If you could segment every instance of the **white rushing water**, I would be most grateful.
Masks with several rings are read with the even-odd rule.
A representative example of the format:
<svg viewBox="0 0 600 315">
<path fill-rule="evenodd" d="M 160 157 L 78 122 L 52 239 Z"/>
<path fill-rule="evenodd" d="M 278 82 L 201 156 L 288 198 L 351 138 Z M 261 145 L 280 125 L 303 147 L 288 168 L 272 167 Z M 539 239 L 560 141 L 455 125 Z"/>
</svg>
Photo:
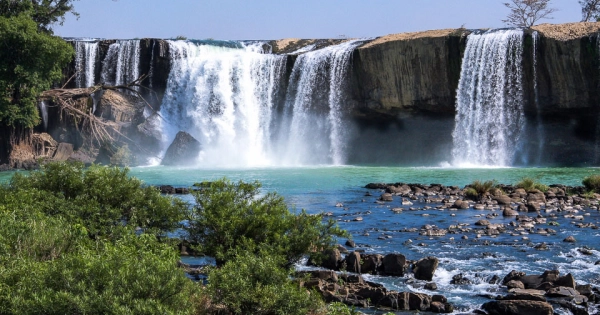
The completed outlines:
<svg viewBox="0 0 600 315">
<path fill-rule="evenodd" d="M 102 66 L 101 79 L 103 83 L 111 85 L 120 85 L 130 83 L 139 78 L 140 74 L 139 68 L 140 56 L 140 40 L 119 40 L 109 46 L 107 53 L 102 62 Z"/>
<path fill-rule="evenodd" d="M 98 42 L 82 41 L 75 41 L 75 63 L 76 71 L 75 82 L 77 88 L 93 86 L 95 83 L 95 68 L 98 49 Z"/>
<path fill-rule="evenodd" d="M 284 157 L 284 164 L 290 165 L 307 164 L 329 164 L 338 165 L 345 164 L 348 135 L 344 134 L 349 130 L 344 125 L 344 114 L 347 78 L 349 67 L 349 61 L 353 50 L 363 42 L 362 40 L 352 40 L 341 44 L 306 53 L 299 56 L 294 65 L 288 89 L 286 104 L 287 121 L 291 124 L 286 140 L 287 148 Z"/>
<path fill-rule="evenodd" d="M 524 128 L 522 68 L 523 38 L 523 30 L 492 30 L 487 32 L 470 34 L 467 39 L 467 46 L 463 58 L 462 67 L 457 94 L 455 128 L 453 132 L 453 164 L 457 166 L 465 165 L 510 166 L 519 143 L 519 138 Z"/>
<path fill-rule="evenodd" d="M 44 128 L 44 130 L 47 130 L 48 124 L 48 107 L 46 101 L 40 101 L 38 104 L 40 112 L 40 114 Z"/>
<path fill-rule="evenodd" d="M 193 135 L 202 145 L 202 156 L 199 161 L 202 165 L 227 166 L 241 166 L 268 165 L 272 164 L 270 152 L 270 127 L 275 104 L 274 99 L 285 67 L 285 56 L 263 54 L 259 45 L 235 48 L 181 41 L 169 41 L 172 64 L 166 91 L 161 108 L 161 116 L 165 118 L 162 131 L 169 143 L 180 129 Z"/>
<path fill-rule="evenodd" d="M 161 108 L 165 146 L 170 143 L 179 130 L 188 132 L 202 143 L 202 151 L 198 161 L 199 165 L 236 167 L 285 165 L 344 164 L 347 137 L 342 123 L 344 92 L 351 52 L 361 42 L 352 41 L 303 54 L 297 57 L 289 82 L 285 82 L 286 56 L 264 53 L 261 43 L 245 45 L 238 43 L 198 43 L 186 41 L 169 41 L 172 64 L 166 91 Z"/>
</svg>

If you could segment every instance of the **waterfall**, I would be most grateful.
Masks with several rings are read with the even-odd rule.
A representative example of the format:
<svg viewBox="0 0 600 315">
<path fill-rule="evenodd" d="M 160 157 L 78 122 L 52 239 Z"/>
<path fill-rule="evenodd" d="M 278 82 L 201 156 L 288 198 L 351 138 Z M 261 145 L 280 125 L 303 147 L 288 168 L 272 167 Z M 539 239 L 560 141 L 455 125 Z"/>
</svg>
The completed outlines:
<svg viewBox="0 0 600 315">
<path fill-rule="evenodd" d="M 345 96 L 345 87 L 351 54 L 354 49 L 365 40 L 352 40 L 341 44 L 309 52 L 298 56 L 291 75 L 286 104 L 286 109 L 290 123 L 290 128 L 287 140 L 287 148 L 284 163 L 293 165 L 302 164 L 329 164 L 340 165 L 346 162 L 347 135 L 344 134 L 347 129 L 343 124 Z"/>
<path fill-rule="evenodd" d="M 48 110 L 46 101 L 40 101 L 38 104 L 40 112 L 40 114 L 44 128 L 44 130 L 47 130 L 48 124 Z"/>
<path fill-rule="evenodd" d="M 106 84 L 115 85 L 120 85 L 130 83 L 139 78 L 140 46 L 140 40 L 120 40 L 110 45 L 102 64 L 101 80 Z"/>
<path fill-rule="evenodd" d="M 484 33 L 473 33 L 468 36 L 466 49 L 464 54 L 457 95 L 456 107 L 455 128 L 452 135 L 454 148 L 452 152 L 454 165 L 473 165 L 506 166 L 511 165 L 525 122 L 523 110 L 523 89 L 522 76 L 523 30 L 491 30 Z"/>
<path fill-rule="evenodd" d="M 217 166 L 253 166 L 339 164 L 345 164 L 348 126 L 344 125 L 344 110 L 347 106 L 346 91 L 351 52 L 365 40 L 352 40 L 342 44 L 308 52 L 298 56 L 287 83 L 285 77 L 287 56 L 275 55 L 265 51 L 263 43 L 250 43 L 203 41 L 169 41 L 171 64 L 171 70 L 161 108 L 162 126 L 165 144 L 169 144 L 179 130 L 187 131 L 200 141 L 203 147 L 198 161 L 200 165 Z"/>
<path fill-rule="evenodd" d="M 75 78 L 76 87 L 80 88 L 85 87 L 93 86 L 95 83 L 95 69 L 96 59 L 98 48 L 98 42 L 82 41 L 75 41 L 75 64 L 77 72 Z"/>
<path fill-rule="evenodd" d="M 178 130 L 186 130 L 202 143 L 202 154 L 199 161 L 202 165 L 231 166 L 247 166 L 270 165 L 274 163 L 271 145 L 271 126 L 276 104 L 275 99 L 285 68 L 286 57 L 262 53 L 261 45 L 246 45 L 228 42 L 209 42 L 169 41 L 172 66 L 161 108 L 161 116 L 164 117 L 163 132 L 167 139 L 172 140 Z"/>
</svg>

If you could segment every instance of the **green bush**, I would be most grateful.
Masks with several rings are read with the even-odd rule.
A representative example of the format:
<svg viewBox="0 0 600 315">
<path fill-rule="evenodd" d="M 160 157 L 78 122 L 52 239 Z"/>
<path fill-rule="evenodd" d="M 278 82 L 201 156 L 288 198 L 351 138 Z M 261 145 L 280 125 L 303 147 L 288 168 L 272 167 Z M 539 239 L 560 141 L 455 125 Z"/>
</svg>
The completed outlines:
<svg viewBox="0 0 600 315">
<path fill-rule="evenodd" d="M 196 285 L 188 279 L 181 270 L 176 267 L 178 256 L 172 247 L 158 242 L 154 236 L 146 234 L 138 236 L 131 233 L 114 244 L 106 242 L 97 242 L 95 246 L 79 247 L 53 260 L 45 261 L 25 259 L 6 261 L 0 265 L 0 313 L 5 314 L 191 314 L 193 309 L 190 298 L 194 293 Z"/>
<path fill-rule="evenodd" d="M 120 231 L 125 223 L 134 228 L 141 227 L 148 233 L 163 234 L 179 227 L 187 211 L 187 206 L 179 199 L 162 196 L 156 188 L 144 186 L 140 180 L 129 177 L 128 170 L 115 167 L 106 167 L 95 165 L 85 169 L 82 163 L 52 162 L 41 166 L 41 170 L 32 172 L 28 175 L 15 174 L 8 187 L 0 188 L 0 202 L 10 200 L 14 203 L 36 208 L 48 215 L 58 215 L 73 223 L 83 224 L 92 236 L 111 235 Z M 17 192 L 27 194 L 30 198 L 14 200 L 13 195 Z"/>
<path fill-rule="evenodd" d="M 281 267 L 281 264 L 285 262 L 285 258 L 261 251 L 260 255 L 245 251 L 239 253 L 218 269 L 214 269 L 209 273 L 207 289 L 213 303 L 225 308 L 230 314 L 299 315 L 305 315 L 320 309 L 323 307 L 322 301 L 314 294 L 309 293 L 306 289 L 300 288 L 297 283 L 292 282 L 290 271 Z"/>
<path fill-rule="evenodd" d="M 546 192 L 549 188 L 548 186 L 541 183 L 531 178 L 527 177 L 525 177 L 515 185 L 516 188 L 520 188 L 524 189 L 528 192 L 536 189 L 542 191 L 542 192 Z"/>
<path fill-rule="evenodd" d="M 332 219 L 323 223 L 321 215 L 310 215 L 304 211 L 297 213 L 290 212 L 282 197 L 274 193 L 260 194 L 260 182 L 250 183 L 240 182 L 234 183 L 226 179 L 222 179 L 214 182 L 197 184 L 201 189 L 192 192 L 195 198 L 197 205 L 191 212 L 188 220 L 189 224 L 185 227 L 191 240 L 199 244 L 199 250 L 205 254 L 214 257 L 219 265 L 232 258 L 236 250 L 245 250 L 256 253 L 262 248 L 268 248 L 271 252 L 285 257 L 286 264 L 291 264 L 310 252 L 332 247 L 335 243 L 335 236 L 347 236 L 346 232 L 340 229 Z"/>
<path fill-rule="evenodd" d="M 591 175 L 583 179 L 582 183 L 586 188 L 589 191 L 591 191 L 596 193 L 600 193 L 600 175 Z"/>
</svg>

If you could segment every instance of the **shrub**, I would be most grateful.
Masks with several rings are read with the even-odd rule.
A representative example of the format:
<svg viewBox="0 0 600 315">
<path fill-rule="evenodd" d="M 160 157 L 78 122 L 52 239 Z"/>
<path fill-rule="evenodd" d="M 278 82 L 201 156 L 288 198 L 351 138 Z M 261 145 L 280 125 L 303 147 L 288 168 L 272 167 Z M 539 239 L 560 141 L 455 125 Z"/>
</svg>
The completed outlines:
<svg viewBox="0 0 600 315">
<path fill-rule="evenodd" d="M 598 193 L 600 193 L 600 175 L 591 175 L 583 179 L 582 183 L 586 188 L 588 191 L 592 191 Z"/>
<path fill-rule="evenodd" d="M 92 236 L 111 235 L 119 231 L 125 223 L 133 228 L 140 227 L 149 233 L 162 234 L 178 228 L 188 208 L 181 200 L 162 196 L 159 190 L 152 187 L 143 186 L 141 181 L 128 175 L 128 170 L 115 167 L 106 167 L 95 165 L 85 169 L 83 163 L 52 162 L 41 166 L 41 170 L 32 172 L 28 175 L 15 174 L 11 180 L 9 187 L 2 188 L 5 192 L 0 192 L 0 201 L 12 199 L 11 195 L 19 191 L 31 196 L 25 200 L 13 200 L 13 202 L 34 206 L 45 214 L 62 216 L 70 222 L 84 225 Z"/>
<path fill-rule="evenodd" d="M 231 314 L 262 314 L 269 315 L 274 314 L 304 315 L 323 307 L 322 301 L 315 294 L 311 294 L 297 284 L 292 282 L 289 270 L 282 268 L 281 264 L 285 262 L 285 258 L 264 251 L 257 255 L 251 252 L 241 251 L 219 269 L 214 269 L 209 273 L 207 291 L 212 298 L 212 302 L 223 307 Z"/>
<path fill-rule="evenodd" d="M 304 211 L 293 213 L 289 211 L 282 197 L 274 193 L 260 194 L 260 182 L 246 183 L 242 181 L 234 183 L 226 179 L 222 179 L 214 182 L 197 184 L 201 189 L 192 192 L 195 198 L 197 205 L 190 213 L 188 224 L 185 228 L 191 240 L 199 244 L 198 249 L 205 254 L 215 258 L 219 266 L 232 257 L 236 250 L 244 250 L 257 253 L 261 248 L 268 247 L 273 253 L 285 257 L 286 265 L 297 261 L 304 255 L 314 250 L 332 248 L 335 243 L 335 236 L 347 236 L 346 232 L 338 228 L 337 224 L 332 219 L 323 223 L 321 215 L 310 215 Z"/>
<path fill-rule="evenodd" d="M 48 261 L 41 261 L 25 259 L 13 260 L 0 265 L 0 313 L 5 314 L 188 314 L 192 312 L 190 295 L 194 295 L 195 286 L 176 265 L 178 256 L 171 246 L 159 243 L 153 235 L 144 234 L 139 236 L 130 233 L 114 244 L 100 240 L 93 246 L 77 248 L 59 258 Z"/>
<path fill-rule="evenodd" d="M 515 185 L 516 188 L 520 188 L 524 189 L 528 192 L 533 190 L 535 189 L 539 190 L 543 192 L 546 192 L 549 188 L 548 186 L 534 180 L 534 179 L 527 177 L 525 177 Z"/>
</svg>

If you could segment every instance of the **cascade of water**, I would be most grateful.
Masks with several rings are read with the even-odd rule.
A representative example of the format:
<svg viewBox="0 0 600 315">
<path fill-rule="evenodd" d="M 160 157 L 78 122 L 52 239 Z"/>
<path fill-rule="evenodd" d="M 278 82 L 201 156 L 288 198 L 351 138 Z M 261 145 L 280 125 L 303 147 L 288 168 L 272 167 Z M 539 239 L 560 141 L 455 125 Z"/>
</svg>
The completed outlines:
<svg viewBox="0 0 600 315">
<path fill-rule="evenodd" d="M 251 45 L 229 44 L 220 46 L 182 41 L 169 41 L 170 53 L 172 64 L 166 91 L 161 108 L 161 115 L 165 120 L 163 124 L 163 132 L 168 140 L 173 139 L 177 131 L 184 130 L 188 132 L 201 142 L 203 150 L 199 161 L 204 165 L 223 166 L 246 166 L 269 165 L 273 163 L 270 142 L 271 135 L 270 128 L 275 105 L 275 96 L 285 69 L 286 56 L 263 54 L 260 45 Z"/>
<path fill-rule="evenodd" d="M 344 93 L 349 61 L 353 50 L 365 40 L 352 40 L 341 44 L 306 53 L 298 56 L 291 75 L 286 104 L 287 115 L 290 122 L 290 127 L 287 139 L 287 149 L 284 160 L 284 164 L 344 164 L 346 160 L 346 142 L 347 138 L 344 133 L 343 118 Z"/>
<path fill-rule="evenodd" d="M 82 41 L 75 41 L 75 63 L 77 72 L 75 77 L 75 81 L 77 88 L 93 86 L 95 83 L 95 69 L 96 59 L 98 48 L 98 42 Z"/>
<path fill-rule="evenodd" d="M 470 34 L 467 39 L 467 46 L 464 54 L 457 95 L 455 126 L 453 133 L 453 164 L 458 165 L 469 164 L 473 165 L 510 166 L 525 123 L 523 108 L 523 89 L 522 76 L 523 30 L 492 30 L 487 32 Z"/>
<path fill-rule="evenodd" d="M 103 83 L 114 85 L 121 85 L 130 83 L 139 78 L 140 46 L 140 40 L 120 40 L 110 45 L 106 55 L 102 63 L 102 69 L 101 78 Z"/>
<path fill-rule="evenodd" d="M 44 130 L 47 130 L 48 124 L 48 110 L 46 101 L 40 101 L 38 104 L 42 120 L 43 126 L 44 126 Z"/>
</svg>

